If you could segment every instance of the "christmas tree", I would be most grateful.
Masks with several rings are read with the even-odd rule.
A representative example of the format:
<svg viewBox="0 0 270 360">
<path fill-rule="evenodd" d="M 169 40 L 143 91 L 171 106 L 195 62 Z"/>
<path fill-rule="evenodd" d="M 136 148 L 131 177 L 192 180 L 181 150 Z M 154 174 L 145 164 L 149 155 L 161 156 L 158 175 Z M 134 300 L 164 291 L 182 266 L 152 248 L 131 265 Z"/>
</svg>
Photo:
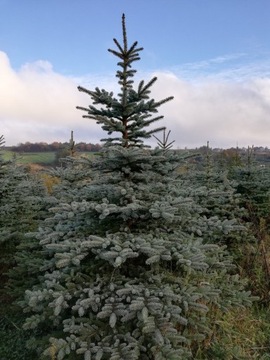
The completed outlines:
<svg viewBox="0 0 270 360">
<path fill-rule="evenodd" d="M 26 234 L 37 230 L 39 222 L 44 216 L 48 200 L 46 193 L 44 184 L 34 174 L 30 173 L 28 168 L 18 164 L 19 159 L 14 158 L 10 160 L 5 159 L 3 150 L 0 155 L 0 271 L 0 279 L 1 283 L 0 292 L 0 359 L 22 359 L 28 357 L 29 353 L 25 348 L 25 342 L 28 336 L 21 328 L 24 317 L 14 301 L 24 296 L 24 291 L 35 283 L 38 278 L 38 268 L 42 262 L 40 257 L 40 261 L 35 257 L 37 248 L 40 249 L 38 242 L 29 241 Z M 0 135 L 0 146 L 4 144 L 4 138 Z"/>
<path fill-rule="evenodd" d="M 165 146 L 152 150 L 145 143 L 152 135 L 164 130 L 164 126 L 152 128 L 155 123 L 164 117 L 156 114 L 159 107 L 172 99 L 172 96 L 159 101 L 150 98 L 150 90 L 156 81 L 155 77 L 147 83 L 140 81 L 136 89 L 133 80 L 135 73 L 133 63 L 138 60 L 141 49 L 136 42 L 128 46 L 124 15 L 122 19 L 123 45 L 115 39 L 116 50 L 108 50 L 119 59 L 117 77 L 121 92 L 116 96 L 111 92 L 96 88 L 93 92 L 79 86 L 79 90 L 90 96 L 92 103 L 88 108 L 77 107 L 85 113 L 84 117 L 95 120 L 109 136 L 105 139 L 102 154 L 89 164 L 80 162 L 81 172 L 91 170 L 91 181 L 75 182 L 69 187 L 66 181 L 65 193 L 50 210 L 51 215 L 46 218 L 35 235 L 43 249 L 44 259 L 42 267 L 43 275 L 35 286 L 27 291 L 21 305 L 28 316 L 24 325 L 25 329 L 33 329 L 34 334 L 29 343 L 38 349 L 40 358 L 99 360 L 172 359 L 192 358 L 192 350 L 211 333 L 213 318 L 207 314 L 213 307 L 225 311 L 230 305 L 243 306 L 251 302 L 248 294 L 243 289 L 243 284 L 237 275 L 225 249 L 205 238 L 204 209 L 190 193 L 188 186 L 184 186 L 177 169 L 182 160 L 177 154 Z M 209 222 L 208 227 L 216 227 L 214 222 Z"/>
<path fill-rule="evenodd" d="M 6 160 L 1 155 L 0 160 L 0 235 L 1 257 L 1 276 L 7 280 L 7 270 L 12 268 L 16 264 L 15 257 L 16 250 L 25 240 L 26 233 L 37 229 L 38 221 L 41 216 L 44 205 L 43 199 L 45 194 L 45 187 L 34 175 L 30 173 L 26 167 L 17 164 L 16 159 Z M 4 143 L 3 137 L 0 137 L 0 146 Z"/>
</svg>

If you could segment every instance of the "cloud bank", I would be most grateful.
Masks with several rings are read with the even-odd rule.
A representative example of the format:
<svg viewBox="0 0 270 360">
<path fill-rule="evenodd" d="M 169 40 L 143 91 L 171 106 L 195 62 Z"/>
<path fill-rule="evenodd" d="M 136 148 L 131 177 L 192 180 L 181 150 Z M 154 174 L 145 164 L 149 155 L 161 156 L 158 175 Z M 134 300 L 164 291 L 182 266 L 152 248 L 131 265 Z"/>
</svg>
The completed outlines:
<svg viewBox="0 0 270 360">
<path fill-rule="evenodd" d="M 253 65 L 223 69 L 211 74 L 204 71 L 207 64 L 219 64 L 234 57 L 228 56 L 207 63 L 195 64 L 169 71 L 162 70 L 149 73 L 138 73 L 135 78 L 148 80 L 157 75 L 158 80 L 152 89 L 152 96 L 158 100 L 174 94 L 174 100 L 160 107 L 160 114 L 166 117 L 157 125 L 164 125 L 172 131 L 171 140 L 175 140 L 176 147 L 182 148 L 186 147 L 191 148 L 204 145 L 209 141 L 212 147 L 250 146 L 270 146 L 270 77 L 268 73 L 270 66 L 264 64 L 264 73 L 259 72 L 257 67 Z M 13 70 L 7 55 L 0 51 L 0 134 L 4 135 L 7 145 L 14 145 L 25 142 L 39 142 L 68 141 L 72 129 L 76 140 L 97 143 L 105 135 L 95 122 L 87 119 L 82 119 L 82 113 L 75 109 L 77 105 L 86 106 L 90 103 L 90 99 L 87 95 L 77 91 L 77 86 L 81 85 L 93 90 L 97 86 L 117 93 L 117 81 L 113 74 L 102 76 L 90 75 L 80 78 L 65 76 L 54 71 L 51 64 L 42 60 L 22 66 L 19 70 Z M 196 76 L 192 76 L 192 72 L 196 67 Z"/>
<path fill-rule="evenodd" d="M 256 145 L 257 146 L 269 146 L 270 142 L 269 136 L 270 132 L 270 78 L 259 78 L 243 82 L 224 82 L 206 79 L 198 84 L 192 84 L 182 80 L 172 73 L 157 73 L 159 81 L 159 87 L 153 91 L 153 95 L 158 98 L 171 94 L 175 97 L 172 103 L 166 104 L 166 126 L 172 130 L 172 135 L 179 147 L 197 147 L 205 144 L 209 141 L 212 147 L 228 147 Z"/>
</svg>

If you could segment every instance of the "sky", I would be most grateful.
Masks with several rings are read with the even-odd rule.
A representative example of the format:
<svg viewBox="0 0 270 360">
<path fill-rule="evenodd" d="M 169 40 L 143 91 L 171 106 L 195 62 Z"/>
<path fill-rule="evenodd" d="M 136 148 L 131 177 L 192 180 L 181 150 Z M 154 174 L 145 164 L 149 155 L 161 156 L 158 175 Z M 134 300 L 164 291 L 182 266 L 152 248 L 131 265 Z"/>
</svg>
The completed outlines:
<svg viewBox="0 0 270 360">
<path fill-rule="evenodd" d="M 92 104 L 90 97 L 76 89 L 79 85 L 91 90 L 99 87 L 117 94 L 119 89 L 115 75 L 117 68 L 117 59 L 106 50 L 115 48 L 113 38 L 122 41 L 121 17 L 125 12 L 128 41 L 130 45 L 135 41 L 145 49 L 141 52 L 141 60 L 133 64 L 136 70 L 135 85 L 141 80 L 147 81 L 157 75 L 158 79 L 151 89 L 151 97 L 157 100 L 173 95 L 175 99 L 159 107 L 159 115 L 165 116 L 156 126 L 165 126 L 170 132 L 176 148 L 195 148 L 209 144 L 214 148 L 258 146 L 270 147 L 270 0 L 65 0 L 0 0 L 0 135 L 4 135 L 7 146 L 28 142 L 68 142 L 72 129 L 75 142 L 99 143 L 106 135 L 93 120 L 82 118 L 83 113 L 75 108 Z M 155 146 L 157 140 L 153 139 L 149 143 Z"/>
</svg>

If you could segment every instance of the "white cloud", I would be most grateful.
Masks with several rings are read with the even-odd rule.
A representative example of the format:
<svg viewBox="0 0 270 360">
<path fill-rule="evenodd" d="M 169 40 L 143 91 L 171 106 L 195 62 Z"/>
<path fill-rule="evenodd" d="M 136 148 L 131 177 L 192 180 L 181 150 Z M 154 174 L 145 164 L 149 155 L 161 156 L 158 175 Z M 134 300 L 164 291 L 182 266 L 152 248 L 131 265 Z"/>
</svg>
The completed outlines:
<svg viewBox="0 0 270 360">
<path fill-rule="evenodd" d="M 160 114 L 166 117 L 157 125 L 164 125 L 172 131 L 171 140 L 175 140 L 176 147 L 195 147 L 205 145 L 208 140 L 212 147 L 223 147 L 256 145 L 269 146 L 270 120 L 270 77 L 267 75 L 270 67 L 266 63 L 261 73 L 254 64 L 248 64 L 246 67 L 223 69 L 215 74 L 197 73 L 198 67 L 191 81 L 181 75 L 181 71 L 177 72 L 159 71 L 155 73 L 138 73 L 135 78 L 149 80 L 152 76 L 157 75 L 159 79 L 153 87 L 151 96 L 158 100 L 174 94 L 174 100 L 160 107 Z M 28 141 L 34 142 L 43 141 L 49 142 L 56 141 L 68 141 L 72 129 L 76 141 L 99 142 L 99 139 L 106 136 L 95 122 L 89 119 L 82 119 L 82 112 L 76 110 L 76 105 L 87 106 L 91 99 L 85 94 L 78 92 L 77 85 L 81 85 L 93 90 L 97 86 L 117 93 L 117 80 L 114 74 L 104 76 L 90 75 L 80 78 L 72 78 L 56 73 L 51 64 L 45 61 L 40 61 L 22 66 L 17 72 L 12 68 L 6 53 L 0 52 L 0 135 L 4 134 L 7 144 L 15 144 Z M 238 57 L 228 56 L 213 59 L 210 63 L 222 63 Z M 188 69 L 190 78 L 192 76 L 191 65 Z"/>
<path fill-rule="evenodd" d="M 255 145 L 269 146 L 270 120 L 270 78 L 260 78 L 242 82 L 223 82 L 206 79 L 195 85 L 182 80 L 171 73 L 157 73 L 159 82 L 152 94 L 159 99 L 172 93 L 176 98 L 166 106 L 166 115 L 167 127 L 172 130 L 172 139 L 176 139 L 176 144 L 181 147 L 192 147 L 204 145 L 209 141 L 211 146 L 216 147 L 242 146 Z"/>
<path fill-rule="evenodd" d="M 0 134 L 4 135 L 6 140 L 6 144 L 15 144 L 28 141 L 34 142 L 43 141 L 51 142 L 54 141 L 68 141 L 71 129 L 76 133 L 88 134 L 84 138 L 93 139 L 99 141 L 100 136 L 95 134 L 98 128 L 93 123 L 91 128 L 87 119 L 82 119 L 82 113 L 75 108 L 78 105 L 86 106 L 89 100 L 77 90 L 78 83 L 74 80 L 54 72 L 51 64 L 45 61 L 40 61 L 25 65 L 18 71 L 13 70 L 5 53 L 0 52 Z"/>
</svg>

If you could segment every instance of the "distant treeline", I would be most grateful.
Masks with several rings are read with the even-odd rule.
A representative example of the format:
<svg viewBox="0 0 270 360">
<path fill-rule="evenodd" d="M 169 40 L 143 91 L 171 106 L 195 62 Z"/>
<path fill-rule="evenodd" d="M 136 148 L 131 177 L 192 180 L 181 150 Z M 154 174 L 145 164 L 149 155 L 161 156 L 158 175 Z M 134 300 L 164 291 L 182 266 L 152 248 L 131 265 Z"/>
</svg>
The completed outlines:
<svg viewBox="0 0 270 360">
<path fill-rule="evenodd" d="M 56 152 L 60 151 L 64 149 L 68 149 L 70 145 L 68 142 L 63 143 L 59 142 L 54 142 L 50 144 L 43 142 L 36 143 L 26 142 L 27 143 L 22 143 L 16 146 L 13 146 L 9 148 L 11 151 L 16 152 Z M 76 143 L 75 146 L 76 151 L 83 152 L 96 152 L 100 151 L 101 147 L 101 145 L 100 144 L 96 144 L 80 142 L 81 143 Z"/>
</svg>

